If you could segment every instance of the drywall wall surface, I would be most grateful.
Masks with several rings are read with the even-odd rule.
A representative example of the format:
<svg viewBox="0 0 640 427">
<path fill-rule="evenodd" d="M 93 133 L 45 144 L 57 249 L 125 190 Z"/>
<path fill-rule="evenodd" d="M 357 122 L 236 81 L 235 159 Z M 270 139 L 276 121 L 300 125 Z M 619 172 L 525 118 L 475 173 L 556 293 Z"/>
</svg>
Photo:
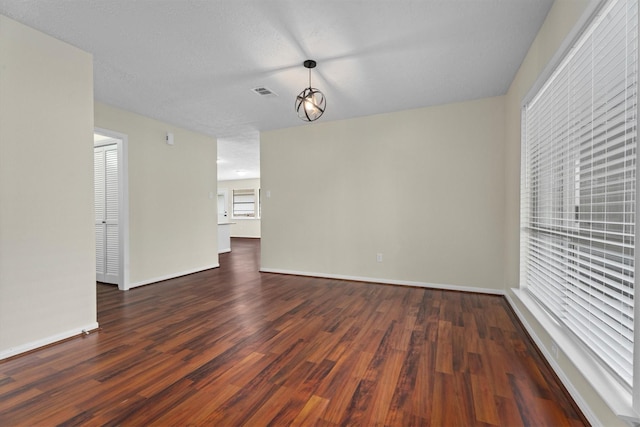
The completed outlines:
<svg viewBox="0 0 640 427">
<path fill-rule="evenodd" d="M 84 328 L 96 328 L 95 243 L 93 217 L 93 80 L 91 55 L 76 48 L 0 15 L 0 359 L 80 333 Z"/>
<path fill-rule="evenodd" d="M 503 174 L 504 121 L 503 97 L 480 100 L 333 122 L 321 122 L 293 128 L 265 132 L 261 134 L 262 236 L 262 268 L 266 271 L 297 272 L 417 284 L 454 286 L 482 290 L 502 289 L 504 191 Z"/>
</svg>

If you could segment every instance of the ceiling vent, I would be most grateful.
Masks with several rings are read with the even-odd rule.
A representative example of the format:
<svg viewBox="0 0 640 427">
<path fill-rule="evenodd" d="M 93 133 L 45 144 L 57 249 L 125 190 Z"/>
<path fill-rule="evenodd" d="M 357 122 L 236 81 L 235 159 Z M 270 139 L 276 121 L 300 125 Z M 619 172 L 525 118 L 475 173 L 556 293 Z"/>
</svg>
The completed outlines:
<svg viewBox="0 0 640 427">
<path fill-rule="evenodd" d="M 269 89 L 265 87 L 259 87 L 252 89 L 253 92 L 261 96 L 278 96 L 274 92 Z"/>
</svg>

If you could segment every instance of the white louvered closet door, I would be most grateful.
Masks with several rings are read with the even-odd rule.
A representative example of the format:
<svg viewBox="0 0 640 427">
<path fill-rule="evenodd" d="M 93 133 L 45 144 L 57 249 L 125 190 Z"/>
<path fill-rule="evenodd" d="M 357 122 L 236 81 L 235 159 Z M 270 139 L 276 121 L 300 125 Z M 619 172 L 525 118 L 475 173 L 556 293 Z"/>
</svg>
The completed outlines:
<svg viewBox="0 0 640 427">
<path fill-rule="evenodd" d="M 119 263 L 118 204 L 118 154 L 116 144 L 94 148 L 95 213 L 96 253 L 96 280 L 101 282 L 117 284 L 119 275 Z"/>
</svg>

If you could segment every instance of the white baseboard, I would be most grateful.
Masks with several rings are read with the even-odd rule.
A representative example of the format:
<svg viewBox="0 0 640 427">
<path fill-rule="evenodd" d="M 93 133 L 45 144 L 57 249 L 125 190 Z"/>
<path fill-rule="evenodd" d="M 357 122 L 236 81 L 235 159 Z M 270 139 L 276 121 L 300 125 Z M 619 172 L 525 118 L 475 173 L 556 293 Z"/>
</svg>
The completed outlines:
<svg viewBox="0 0 640 427">
<path fill-rule="evenodd" d="M 405 286 L 419 287 L 443 290 L 447 290 L 479 293 L 501 295 L 505 295 L 504 290 L 498 289 L 484 288 L 469 286 L 437 284 L 423 282 L 407 281 L 380 278 L 352 276 L 344 275 L 321 273 L 296 271 L 279 269 L 261 268 L 260 272 L 294 275 L 334 279 L 385 284 Z"/>
<path fill-rule="evenodd" d="M 179 277 L 184 276 L 219 267 L 219 263 L 218 263 L 198 268 L 191 270 L 180 272 L 173 274 L 162 276 L 138 282 L 130 284 L 127 290 L 132 288 L 146 285 L 172 279 Z"/>
<path fill-rule="evenodd" d="M 2 360 L 14 356 L 64 340 L 99 328 L 98 322 L 95 322 L 90 324 L 57 334 L 41 339 L 24 344 L 15 347 L 0 351 L 0 360 Z"/>
</svg>

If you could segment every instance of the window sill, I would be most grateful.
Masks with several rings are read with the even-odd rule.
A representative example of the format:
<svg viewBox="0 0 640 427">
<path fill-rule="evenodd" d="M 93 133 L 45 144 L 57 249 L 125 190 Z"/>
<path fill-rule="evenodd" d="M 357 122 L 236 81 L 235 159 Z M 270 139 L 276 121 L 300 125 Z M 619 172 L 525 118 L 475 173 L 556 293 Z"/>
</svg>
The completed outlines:
<svg viewBox="0 0 640 427">
<path fill-rule="evenodd" d="M 567 330 L 554 319 L 524 290 L 513 288 L 512 293 L 529 312 L 549 335 L 557 347 L 559 351 L 550 350 L 536 333 L 535 329 L 530 325 L 525 316 L 512 300 L 510 304 L 529 333 L 547 360 L 590 422 L 596 425 L 601 424 L 581 394 L 579 388 L 575 386 L 562 367 L 565 358 L 566 364 L 573 364 L 595 391 L 617 417 L 632 425 L 640 425 L 640 416 L 633 410 L 631 393 L 623 386 L 602 366 L 592 357 L 582 344 L 576 341 Z"/>
</svg>

